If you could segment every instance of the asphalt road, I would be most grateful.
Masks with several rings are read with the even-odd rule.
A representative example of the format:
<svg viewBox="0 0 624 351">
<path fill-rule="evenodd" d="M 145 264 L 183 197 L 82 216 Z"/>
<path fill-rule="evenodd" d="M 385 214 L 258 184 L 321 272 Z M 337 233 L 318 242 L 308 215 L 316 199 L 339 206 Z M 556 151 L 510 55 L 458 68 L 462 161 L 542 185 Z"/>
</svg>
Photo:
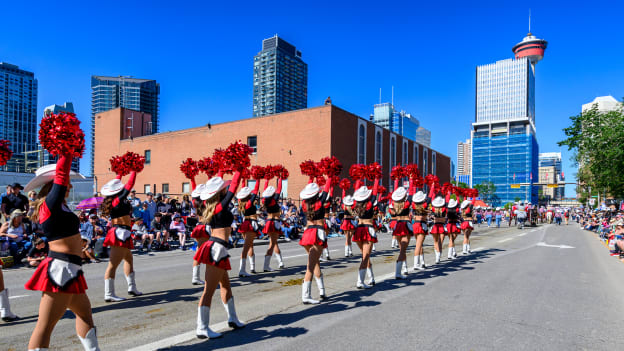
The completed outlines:
<svg viewBox="0 0 624 351">
<path fill-rule="evenodd" d="M 294 242 L 280 244 L 287 269 L 243 279 L 237 278 L 240 249 L 231 250 L 233 269 L 230 273 L 239 317 L 249 323 L 244 330 L 230 331 L 225 326 L 226 317 L 217 291 L 214 298 L 211 319 L 213 329 L 226 331 L 222 339 L 203 341 L 194 338 L 197 304 L 202 288 L 190 285 L 192 251 L 135 255 L 137 285 L 146 295 L 117 303 L 104 303 L 103 298 L 104 263 L 84 265 L 101 350 L 145 350 L 162 349 L 181 350 L 240 349 L 251 347 L 255 350 L 364 349 L 381 348 L 435 350 L 612 350 L 624 347 L 624 336 L 618 329 L 624 315 L 624 278 L 624 265 L 608 255 L 605 248 L 591 233 L 582 231 L 574 224 L 567 226 L 541 226 L 537 228 L 477 228 L 472 238 L 473 253 L 455 260 L 447 260 L 445 250 L 442 263 L 418 272 L 410 271 L 408 280 L 394 281 L 394 262 L 399 251 L 390 248 L 390 235 L 381 235 L 373 261 L 377 285 L 371 290 L 355 290 L 359 257 L 343 258 L 343 239 L 337 238 L 328 241 L 334 259 L 322 264 L 329 300 L 319 305 L 302 305 L 300 280 L 303 276 L 306 258 L 304 250 Z M 21 350 L 25 348 L 37 317 L 39 294 L 23 289 L 23 285 L 33 271 L 27 268 L 4 270 L 5 285 L 10 289 L 12 310 L 23 319 L 15 323 L 0 325 L 0 350 Z M 68 312 L 55 328 L 51 350 L 82 350 L 75 334 L 73 314 Z M 120 269 L 116 281 L 117 295 L 126 296 L 126 282 Z M 425 252 L 427 264 L 433 263 L 432 239 L 428 237 Z M 266 246 L 257 246 L 257 264 L 260 268 Z M 408 267 L 413 266 L 413 257 L 408 252 Z M 461 253 L 461 235 L 455 247 Z M 319 295 L 313 282 L 313 298 Z"/>
</svg>

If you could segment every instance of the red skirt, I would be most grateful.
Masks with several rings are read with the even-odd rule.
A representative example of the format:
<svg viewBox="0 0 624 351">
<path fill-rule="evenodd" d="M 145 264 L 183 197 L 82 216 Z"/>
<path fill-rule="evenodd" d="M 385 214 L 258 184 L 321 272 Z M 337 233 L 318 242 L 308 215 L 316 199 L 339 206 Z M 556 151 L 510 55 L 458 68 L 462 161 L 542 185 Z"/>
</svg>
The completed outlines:
<svg viewBox="0 0 624 351">
<path fill-rule="evenodd" d="M 430 232 L 432 234 L 445 234 L 445 231 L 444 224 L 440 223 L 435 223 L 431 229 Z"/>
<path fill-rule="evenodd" d="M 413 229 L 411 223 L 407 221 L 401 220 L 394 220 L 390 222 L 390 226 L 393 230 L 392 235 L 395 236 L 409 236 L 413 235 Z"/>
<path fill-rule="evenodd" d="M 116 234 L 117 230 L 130 232 L 127 228 L 119 227 L 114 226 L 109 229 L 105 238 L 103 245 L 105 247 L 110 247 L 114 246 L 123 247 L 127 248 L 131 250 L 134 249 L 133 238 L 129 234 L 125 240 L 121 240 Z"/>
<path fill-rule="evenodd" d="M 414 235 L 423 234 L 427 235 L 428 234 L 428 230 L 426 224 L 421 222 L 415 222 L 413 225 L 413 229 Z M 423 227 L 424 225 L 424 229 Z"/>
<path fill-rule="evenodd" d="M 206 229 L 206 225 L 201 224 L 201 225 L 194 226 L 196 227 L 192 230 L 190 237 L 196 239 L 205 238 L 209 238 L 210 236 L 207 230 Z"/>
<path fill-rule="evenodd" d="M 326 231 L 320 226 L 313 225 L 306 228 L 299 242 L 300 246 L 318 245 L 322 246 L 327 249 L 327 242 Z"/>
<path fill-rule="evenodd" d="M 473 229 L 473 226 L 472 221 L 463 221 L 461 224 L 461 230 L 472 229 Z"/>
<path fill-rule="evenodd" d="M 447 223 L 446 227 L 447 231 L 447 233 L 452 234 L 456 234 L 461 233 L 461 231 L 458 227 L 456 223 Z"/>
<path fill-rule="evenodd" d="M 368 242 L 377 243 L 378 240 L 375 234 L 375 230 L 373 226 L 369 225 L 359 225 L 356 229 L 353 235 L 352 240 L 354 242 Z"/>
<path fill-rule="evenodd" d="M 352 220 L 348 219 L 344 219 L 342 223 L 341 224 L 340 229 L 343 231 L 351 231 L 355 229 L 356 227 L 353 225 Z"/>
<path fill-rule="evenodd" d="M 272 233 L 281 232 L 280 227 L 281 229 L 281 223 L 278 222 L 280 221 L 272 220 L 267 220 L 264 227 L 262 231 L 264 234 L 268 234 Z"/>
<path fill-rule="evenodd" d="M 245 219 L 241 224 L 239 228 L 239 232 L 245 234 L 251 232 L 255 233 L 257 235 L 255 236 L 260 236 L 258 229 L 259 229 L 258 224 L 256 220 Z"/>
<path fill-rule="evenodd" d="M 194 257 L 194 260 L 207 265 L 211 265 L 224 270 L 231 270 L 231 267 L 229 258 L 230 256 L 228 252 L 226 244 L 221 240 L 217 238 L 212 238 L 207 241 L 203 243 L 197 251 Z"/>
<path fill-rule="evenodd" d="M 61 287 L 52 280 L 49 275 L 48 269 L 51 262 L 55 258 L 48 257 L 40 263 L 31 277 L 24 287 L 28 290 L 33 290 L 45 292 L 79 294 L 83 294 L 88 289 L 86 281 L 81 270 L 79 271 L 78 275 L 69 282 L 65 287 Z"/>
</svg>

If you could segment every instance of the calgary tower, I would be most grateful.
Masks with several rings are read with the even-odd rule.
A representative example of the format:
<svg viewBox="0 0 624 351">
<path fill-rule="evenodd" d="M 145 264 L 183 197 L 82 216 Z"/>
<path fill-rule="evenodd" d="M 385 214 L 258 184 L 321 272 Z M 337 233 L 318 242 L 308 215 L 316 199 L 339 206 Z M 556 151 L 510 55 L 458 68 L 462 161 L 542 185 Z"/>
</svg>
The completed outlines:
<svg viewBox="0 0 624 351">
<path fill-rule="evenodd" d="M 512 50 L 515 55 L 516 59 L 528 57 L 530 61 L 532 66 L 533 72 L 535 72 L 535 64 L 543 58 L 545 50 L 547 47 L 548 43 L 546 40 L 540 39 L 534 36 L 530 31 L 530 16 L 529 18 L 529 32 L 526 37 L 524 37 L 522 41 L 513 46 Z"/>
</svg>

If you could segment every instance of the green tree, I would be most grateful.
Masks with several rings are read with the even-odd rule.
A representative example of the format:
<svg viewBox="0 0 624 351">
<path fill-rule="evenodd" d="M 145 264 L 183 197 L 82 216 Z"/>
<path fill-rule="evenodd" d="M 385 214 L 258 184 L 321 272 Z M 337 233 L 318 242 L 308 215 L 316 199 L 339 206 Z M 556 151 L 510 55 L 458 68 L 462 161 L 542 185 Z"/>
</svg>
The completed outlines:
<svg viewBox="0 0 624 351">
<path fill-rule="evenodd" d="M 498 198 L 495 193 L 496 191 L 496 186 L 492 183 L 494 182 L 485 181 L 487 182 L 483 182 L 480 184 L 474 185 L 474 188 L 478 190 L 479 194 L 479 195 L 486 203 L 490 204 L 494 204 L 497 202 Z"/>
<path fill-rule="evenodd" d="M 595 104 L 591 109 L 570 117 L 571 125 L 563 129 L 567 138 L 557 143 L 561 146 L 566 146 L 575 153 L 572 159 L 579 168 L 577 175 L 577 180 L 580 184 L 582 197 L 586 199 L 590 196 L 589 192 L 598 191 L 602 193 L 607 193 L 615 197 L 622 197 L 624 193 L 624 149 L 624 106 L 620 105 L 615 111 L 601 112 Z"/>
</svg>

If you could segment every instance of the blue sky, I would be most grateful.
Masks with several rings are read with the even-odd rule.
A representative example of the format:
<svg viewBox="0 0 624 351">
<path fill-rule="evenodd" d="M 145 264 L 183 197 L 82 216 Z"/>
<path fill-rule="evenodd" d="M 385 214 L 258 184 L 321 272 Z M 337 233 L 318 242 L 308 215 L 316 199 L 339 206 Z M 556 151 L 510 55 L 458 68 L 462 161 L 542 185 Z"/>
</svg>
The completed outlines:
<svg viewBox="0 0 624 351">
<path fill-rule="evenodd" d="M 395 106 L 416 115 L 424 126 L 432 131 L 432 147 L 456 159 L 456 143 L 468 137 L 474 114 L 475 66 L 512 57 L 511 47 L 527 34 L 529 6 L 532 12 L 532 33 L 550 42 L 545 57 L 536 68 L 536 122 L 541 152 L 559 151 L 556 142 L 564 137 L 561 129 L 568 124 L 568 116 L 579 113 L 581 105 L 600 95 L 624 96 L 624 48 L 621 44 L 624 29 L 621 25 L 622 2 L 515 2 L 508 6 L 499 1 L 468 6 L 462 1 L 420 4 L 414 1 L 300 2 L 290 1 L 218 2 L 123 1 L 87 2 L 14 1 L 2 5 L 3 21 L 0 39 L 0 60 L 34 72 L 39 81 L 39 116 L 47 105 L 72 101 L 85 131 L 90 129 L 90 75 L 126 75 L 157 80 L 161 86 L 161 132 L 249 117 L 252 110 L 252 77 L 253 57 L 261 48 L 261 40 L 277 33 L 300 49 L 309 69 L 308 106 L 318 106 L 330 95 L 335 105 L 364 117 L 370 114 L 382 88 L 383 101 L 389 101 L 393 85 Z M 567 150 L 563 150 L 565 176 L 570 180 L 574 173 Z M 82 159 L 83 170 L 89 169 L 89 159 Z"/>
</svg>

